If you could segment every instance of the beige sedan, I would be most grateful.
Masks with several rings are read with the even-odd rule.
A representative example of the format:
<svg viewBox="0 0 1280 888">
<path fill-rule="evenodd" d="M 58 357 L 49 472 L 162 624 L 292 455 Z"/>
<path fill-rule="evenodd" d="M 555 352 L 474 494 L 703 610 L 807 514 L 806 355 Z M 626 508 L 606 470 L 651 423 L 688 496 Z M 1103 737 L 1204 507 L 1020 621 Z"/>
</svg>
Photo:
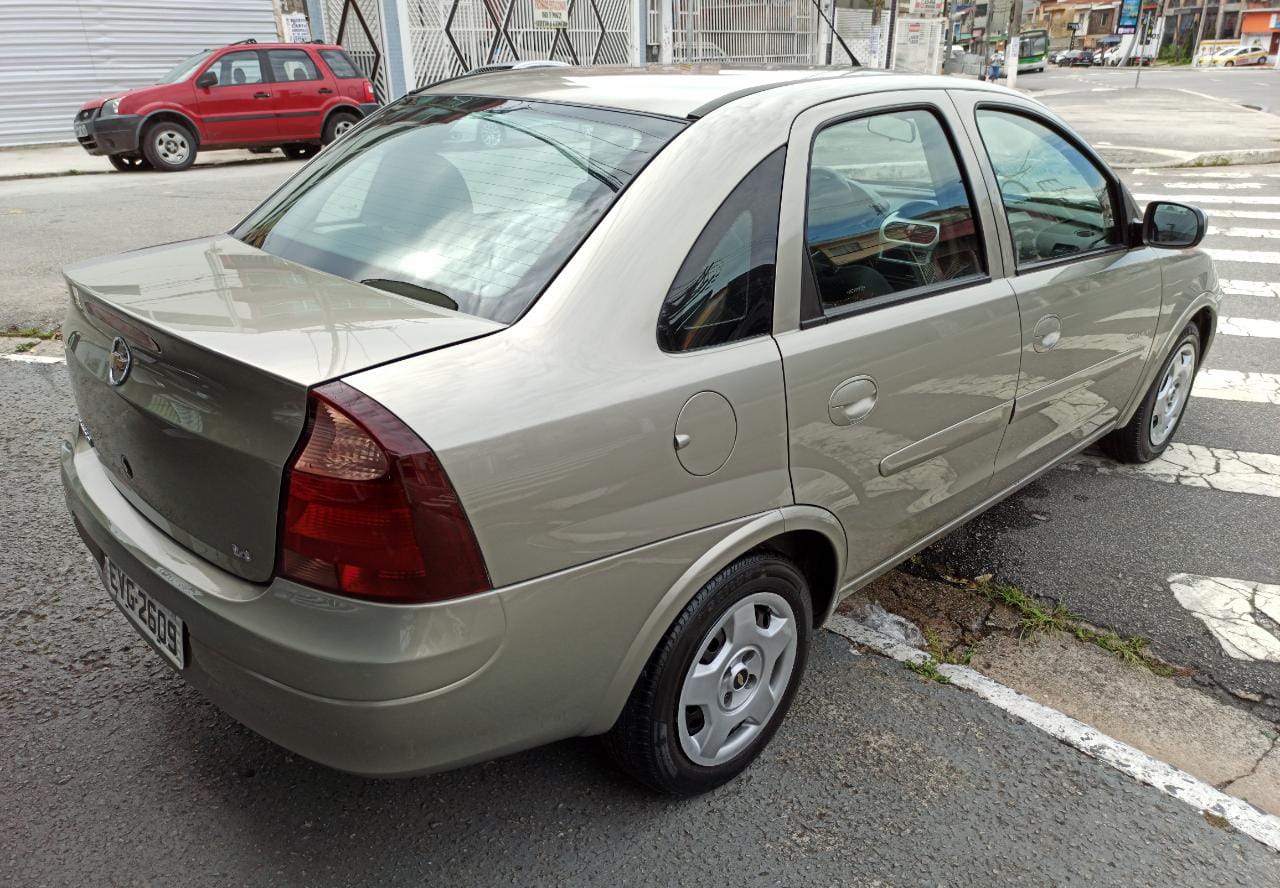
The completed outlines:
<svg viewBox="0 0 1280 888">
<path fill-rule="evenodd" d="M 478 74 L 414 92 L 372 116 L 321 153 L 229 233 L 85 262 L 66 269 L 72 297 L 63 335 L 80 415 L 60 454 L 68 503 L 111 597 L 159 656 L 235 718 L 283 746 L 327 765 L 371 776 L 411 775 L 463 765 L 569 736 L 602 734 L 624 770 L 661 792 L 694 793 L 720 785 L 746 768 L 779 728 L 804 673 L 812 635 L 843 597 L 1094 441 L 1120 460 L 1149 461 L 1169 445 L 1214 332 L 1220 294 L 1198 209 L 1157 201 L 1142 211 L 1095 152 L 1040 103 L 980 82 L 828 69 L 751 71 L 694 66 L 682 71 L 547 68 Z"/>
</svg>

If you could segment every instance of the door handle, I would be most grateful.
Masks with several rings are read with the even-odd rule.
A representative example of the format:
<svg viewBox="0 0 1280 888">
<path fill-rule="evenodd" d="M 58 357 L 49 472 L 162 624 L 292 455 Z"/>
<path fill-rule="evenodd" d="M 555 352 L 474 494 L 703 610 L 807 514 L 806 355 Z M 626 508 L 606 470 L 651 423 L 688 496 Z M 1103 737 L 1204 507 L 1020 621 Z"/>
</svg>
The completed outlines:
<svg viewBox="0 0 1280 888">
<path fill-rule="evenodd" d="M 256 99 L 269 98 L 272 96 L 269 92 L 256 92 L 253 97 Z"/>
<path fill-rule="evenodd" d="M 878 395 L 878 389 L 873 379 L 868 376 L 859 376 L 845 381 L 834 390 L 829 401 L 829 418 L 833 424 L 843 426 L 855 423 L 865 418 L 872 411 Z"/>
<path fill-rule="evenodd" d="M 318 90 L 318 94 L 326 95 L 333 94 L 333 90 L 329 88 L 321 88 Z"/>
</svg>

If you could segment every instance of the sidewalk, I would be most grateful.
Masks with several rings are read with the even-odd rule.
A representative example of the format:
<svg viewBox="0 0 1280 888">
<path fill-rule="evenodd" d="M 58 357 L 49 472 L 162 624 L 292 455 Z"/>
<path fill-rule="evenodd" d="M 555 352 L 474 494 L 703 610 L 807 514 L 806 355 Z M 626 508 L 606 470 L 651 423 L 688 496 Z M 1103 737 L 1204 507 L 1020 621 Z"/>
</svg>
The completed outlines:
<svg viewBox="0 0 1280 888">
<path fill-rule="evenodd" d="M 0 180 L 108 173 L 116 172 L 106 157 L 89 155 L 77 144 L 54 144 L 0 149 Z M 255 154 L 243 149 L 198 153 L 194 166 L 209 166 L 286 160 L 277 150 L 267 154 Z"/>
<path fill-rule="evenodd" d="M 1280 117 L 1180 89 L 1107 88 L 1067 92 L 1027 90 L 1028 94 L 1062 116 L 1115 168 L 1158 166 L 1214 166 L 1232 164 L 1280 162 Z"/>
</svg>

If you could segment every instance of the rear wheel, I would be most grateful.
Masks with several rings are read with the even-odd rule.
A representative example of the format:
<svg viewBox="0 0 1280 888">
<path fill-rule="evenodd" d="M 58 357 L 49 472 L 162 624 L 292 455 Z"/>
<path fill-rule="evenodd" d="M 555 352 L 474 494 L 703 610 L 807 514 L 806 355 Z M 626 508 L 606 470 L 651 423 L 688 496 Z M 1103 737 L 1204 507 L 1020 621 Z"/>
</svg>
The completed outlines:
<svg viewBox="0 0 1280 888">
<path fill-rule="evenodd" d="M 1200 352 L 1200 337 L 1198 327 L 1193 322 L 1185 328 L 1152 384 L 1139 408 L 1127 425 L 1110 433 L 1101 442 L 1104 451 L 1119 461 L 1129 463 L 1145 463 L 1157 458 L 1169 445 L 1185 411 L 1197 371 Z"/>
<path fill-rule="evenodd" d="M 307 143 L 298 143 L 283 145 L 281 149 L 286 157 L 292 160 L 299 160 L 309 158 L 315 155 L 319 151 L 319 146 Z"/>
<path fill-rule="evenodd" d="M 197 153 L 195 139 L 192 133 L 185 125 L 169 121 L 160 121 L 149 126 L 144 135 L 142 148 L 145 159 L 157 170 L 164 172 L 180 171 L 190 167 L 194 161 Z"/>
<path fill-rule="evenodd" d="M 325 124 L 322 136 L 322 143 L 327 145 L 355 126 L 360 118 L 352 112 L 338 111 L 331 115 Z"/>
<path fill-rule="evenodd" d="M 604 739 L 607 748 L 626 773 L 659 792 L 690 796 L 720 786 L 747 768 L 772 737 L 785 716 L 805 669 L 812 625 L 812 604 L 805 579 L 795 564 L 775 553 L 763 552 L 738 559 L 704 586 L 677 618 L 646 665 L 618 721 Z"/>
<path fill-rule="evenodd" d="M 108 156 L 108 160 L 115 169 L 122 172 L 129 172 L 150 169 L 150 164 L 141 154 L 113 154 Z"/>
</svg>

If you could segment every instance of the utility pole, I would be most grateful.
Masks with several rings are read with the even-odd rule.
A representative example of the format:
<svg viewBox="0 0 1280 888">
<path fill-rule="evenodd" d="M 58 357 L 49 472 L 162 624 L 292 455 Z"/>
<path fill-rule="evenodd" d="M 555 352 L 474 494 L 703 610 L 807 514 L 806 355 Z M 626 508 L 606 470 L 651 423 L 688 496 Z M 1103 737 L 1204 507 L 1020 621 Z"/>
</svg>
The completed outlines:
<svg viewBox="0 0 1280 888">
<path fill-rule="evenodd" d="M 1015 88 L 1017 78 L 1022 9 L 1022 0 L 1013 0 L 1009 15 L 1008 36 L 1005 53 L 1005 62 L 1008 70 L 1007 79 L 1008 88 Z"/>
<path fill-rule="evenodd" d="M 659 47 L 659 63 L 665 65 L 673 64 L 673 5 L 676 0 L 659 0 L 659 20 L 660 24 Z"/>
<path fill-rule="evenodd" d="M 1208 0 L 1202 0 L 1196 37 L 1192 51 L 1193 57 L 1193 66 L 1198 67 L 1199 57 L 1199 49 L 1203 36 L 1207 14 L 1208 4 Z"/>
</svg>

